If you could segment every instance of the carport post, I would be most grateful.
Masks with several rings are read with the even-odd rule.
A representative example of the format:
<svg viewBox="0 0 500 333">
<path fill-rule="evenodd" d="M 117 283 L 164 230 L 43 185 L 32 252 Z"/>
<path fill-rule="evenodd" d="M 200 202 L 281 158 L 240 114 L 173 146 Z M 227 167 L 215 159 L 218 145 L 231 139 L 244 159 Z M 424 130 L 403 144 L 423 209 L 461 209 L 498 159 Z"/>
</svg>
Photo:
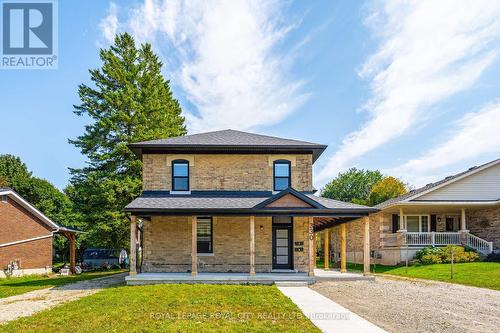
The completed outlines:
<svg viewBox="0 0 500 333">
<path fill-rule="evenodd" d="M 314 224 L 313 226 L 314 221 L 314 217 L 310 216 L 308 219 L 308 247 L 309 253 L 308 257 L 309 261 L 309 266 L 308 275 L 310 276 L 314 276 L 314 262 L 313 264 L 314 256 L 314 242 L 313 240 L 315 236 L 314 231 Z"/>
<path fill-rule="evenodd" d="M 71 233 L 68 233 L 68 237 L 70 249 L 70 272 L 73 274 L 75 274 L 75 235 Z"/>
<path fill-rule="evenodd" d="M 346 268 L 346 223 L 342 223 L 341 226 L 341 254 L 340 252 L 341 258 L 341 273 L 345 273 L 347 271 Z"/>
<path fill-rule="evenodd" d="M 370 238 L 369 217 L 365 217 L 364 220 L 364 246 L 363 251 L 364 249 L 363 256 L 363 274 L 366 275 L 370 273 Z"/>
<path fill-rule="evenodd" d="M 324 231 L 324 269 L 327 270 L 329 269 L 329 230 L 326 228 Z"/>
<path fill-rule="evenodd" d="M 192 264 L 192 268 L 191 272 L 192 276 L 196 276 L 198 272 L 197 271 L 197 218 L 196 216 L 192 216 L 192 241 L 191 248 Z"/>
</svg>

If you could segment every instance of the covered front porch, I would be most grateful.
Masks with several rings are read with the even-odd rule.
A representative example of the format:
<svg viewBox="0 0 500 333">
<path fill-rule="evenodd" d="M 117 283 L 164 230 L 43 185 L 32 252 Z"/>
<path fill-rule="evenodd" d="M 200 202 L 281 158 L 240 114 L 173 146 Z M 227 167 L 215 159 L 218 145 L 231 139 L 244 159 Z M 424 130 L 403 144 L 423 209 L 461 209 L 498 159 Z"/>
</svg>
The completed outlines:
<svg viewBox="0 0 500 333">
<path fill-rule="evenodd" d="M 468 217 L 479 209 L 483 208 L 482 204 L 468 205 L 457 203 L 437 203 L 413 202 L 400 205 L 392 210 L 392 228 L 397 231 L 392 237 L 396 246 L 401 247 L 416 247 L 435 246 L 458 245 L 467 246 L 473 248 L 479 252 L 485 254 L 490 254 L 493 250 L 493 243 L 474 235 L 469 229 L 468 224 Z"/>
</svg>

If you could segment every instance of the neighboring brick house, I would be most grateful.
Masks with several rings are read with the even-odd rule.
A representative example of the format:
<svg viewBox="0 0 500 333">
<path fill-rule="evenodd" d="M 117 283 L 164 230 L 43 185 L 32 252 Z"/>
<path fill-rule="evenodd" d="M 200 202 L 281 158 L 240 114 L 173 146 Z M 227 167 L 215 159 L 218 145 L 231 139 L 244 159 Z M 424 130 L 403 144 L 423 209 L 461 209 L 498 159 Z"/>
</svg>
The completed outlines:
<svg viewBox="0 0 500 333">
<path fill-rule="evenodd" d="M 375 206 L 379 211 L 370 215 L 371 249 L 374 262 L 390 265 L 397 264 L 406 260 L 406 254 L 411 260 L 416 251 L 427 246 L 442 246 L 450 244 L 459 244 L 469 246 L 484 254 L 500 250 L 500 158 L 477 167 L 473 167 L 464 172 L 451 176 Z M 362 261 L 363 238 L 360 234 L 363 221 L 357 220 L 347 225 L 347 261 Z M 331 243 L 334 260 L 338 260 L 340 248 L 339 241 Z M 340 231 L 337 226 L 330 231 L 330 239 L 338 239 Z"/>
<path fill-rule="evenodd" d="M 0 189 L 0 277 L 5 277 L 8 273 L 8 265 L 15 261 L 17 269 L 12 272 L 13 275 L 34 274 L 43 274 L 51 272 L 52 268 L 52 241 L 55 234 L 62 234 L 70 239 L 72 258 L 72 269 L 74 269 L 74 237 L 76 230 L 70 229 L 66 227 L 59 226 L 34 207 L 13 190 L 9 189 Z"/>
<path fill-rule="evenodd" d="M 313 196 L 312 165 L 327 147 L 313 143 L 267 136 L 231 130 L 219 131 L 130 144 L 129 148 L 143 161 L 143 193 L 125 208 L 131 215 L 131 275 L 127 278 L 129 282 L 146 279 L 148 273 L 168 272 L 187 273 L 195 277 L 198 273 L 217 272 L 232 272 L 247 273 L 250 279 L 257 273 L 292 272 L 313 275 L 314 263 L 314 232 L 333 225 L 362 217 L 375 210 L 368 207 Z M 137 264 L 142 274 L 136 274 L 136 242 L 141 244 L 141 262 Z M 138 237 L 137 228 L 141 231 Z"/>
</svg>

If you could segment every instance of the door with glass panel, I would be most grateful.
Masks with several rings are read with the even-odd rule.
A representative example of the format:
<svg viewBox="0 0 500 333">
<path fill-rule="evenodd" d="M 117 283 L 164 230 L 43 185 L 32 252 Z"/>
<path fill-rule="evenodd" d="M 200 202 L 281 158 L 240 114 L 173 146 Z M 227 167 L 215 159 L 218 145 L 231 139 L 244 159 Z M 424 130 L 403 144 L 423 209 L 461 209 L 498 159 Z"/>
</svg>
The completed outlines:
<svg viewBox="0 0 500 333">
<path fill-rule="evenodd" d="M 273 269 L 293 269 L 293 228 L 292 217 L 274 217 L 273 220 L 272 232 L 273 254 L 273 261 L 272 265 Z"/>
</svg>

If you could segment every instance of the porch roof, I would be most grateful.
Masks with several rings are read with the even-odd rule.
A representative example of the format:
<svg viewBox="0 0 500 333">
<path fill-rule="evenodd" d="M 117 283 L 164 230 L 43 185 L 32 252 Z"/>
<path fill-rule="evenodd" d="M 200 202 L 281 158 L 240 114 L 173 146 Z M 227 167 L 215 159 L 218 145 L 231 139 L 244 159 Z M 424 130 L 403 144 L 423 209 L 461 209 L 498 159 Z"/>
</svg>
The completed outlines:
<svg viewBox="0 0 500 333">
<path fill-rule="evenodd" d="M 146 191 L 124 208 L 126 211 L 137 215 L 156 215 L 209 214 L 232 215 L 285 215 L 308 216 L 343 217 L 352 219 L 364 216 L 377 210 L 373 208 L 320 197 L 307 192 L 299 192 L 291 188 L 275 194 L 270 191 L 193 191 L 189 194 L 173 194 L 167 191 Z M 270 207 L 266 205 L 286 195 L 290 194 L 307 203 L 309 207 L 281 207 L 274 205 Z"/>
</svg>

